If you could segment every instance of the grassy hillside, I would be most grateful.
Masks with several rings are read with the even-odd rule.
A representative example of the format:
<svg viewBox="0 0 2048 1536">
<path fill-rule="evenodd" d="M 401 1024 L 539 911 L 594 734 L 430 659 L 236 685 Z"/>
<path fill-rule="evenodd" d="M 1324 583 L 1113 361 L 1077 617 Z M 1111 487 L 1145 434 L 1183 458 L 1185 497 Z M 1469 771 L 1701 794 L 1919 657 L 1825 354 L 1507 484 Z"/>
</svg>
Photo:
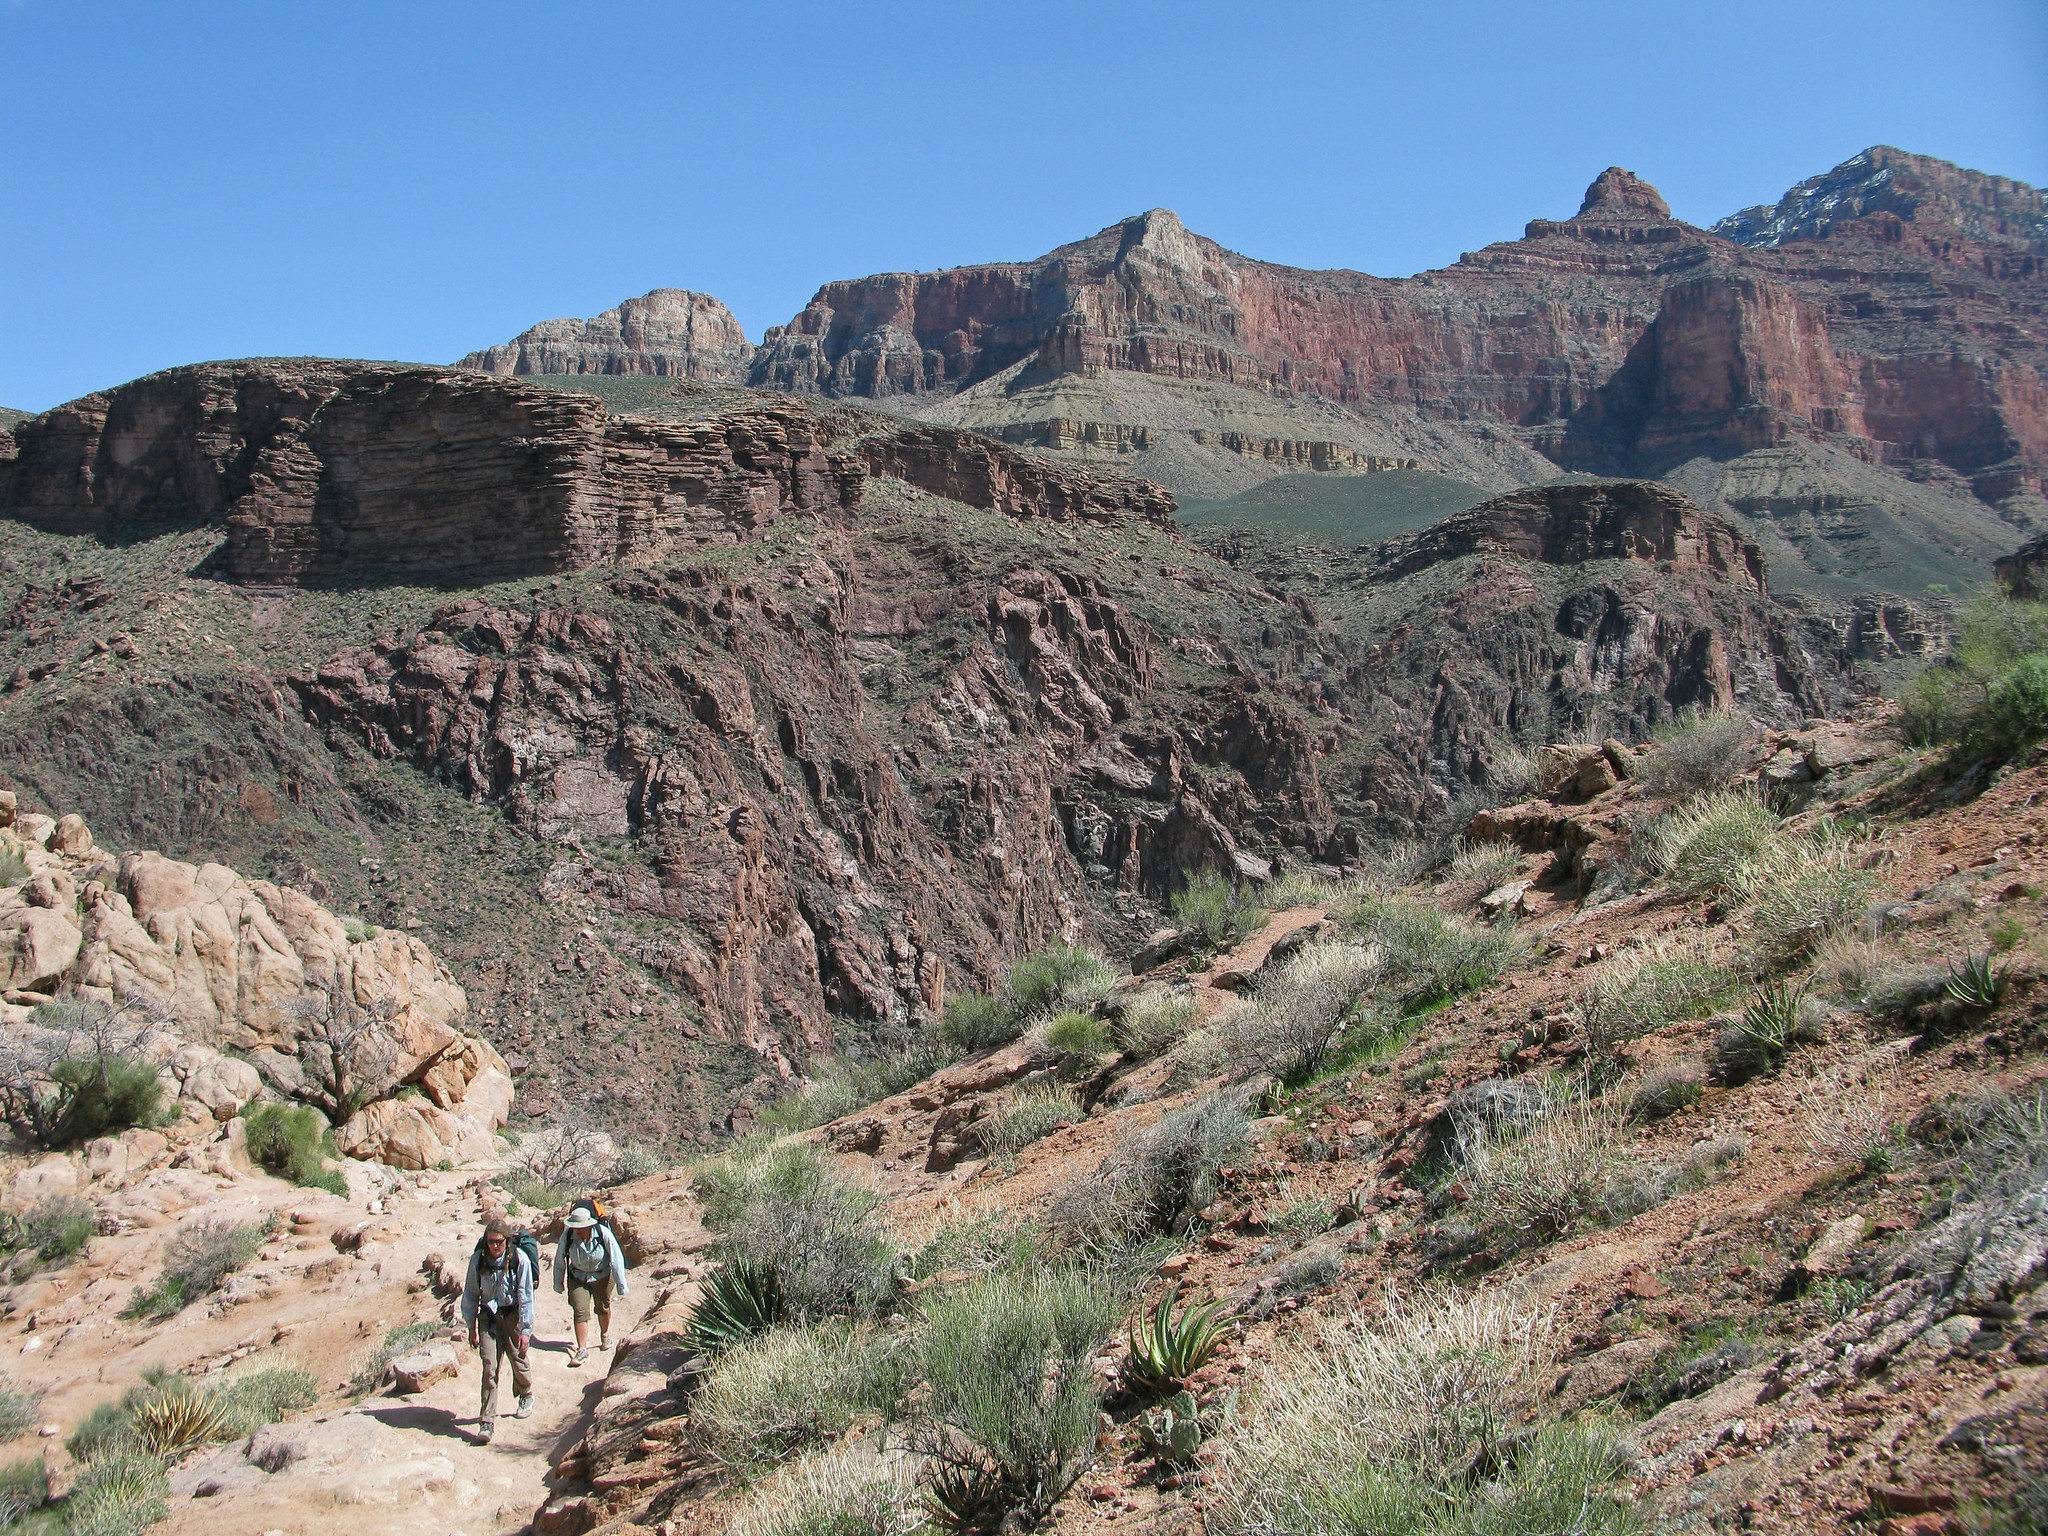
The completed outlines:
<svg viewBox="0 0 2048 1536">
<path fill-rule="evenodd" d="M 34 413 L 4 407 L 0 407 L 0 431 L 8 428 L 18 421 L 25 420 Z"/>
<path fill-rule="evenodd" d="M 1478 486 L 1430 471 L 1400 470 L 1364 475 L 1302 473 L 1275 477 L 1236 495 L 1221 500 L 1189 499 L 1180 504 L 1179 520 L 1193 527 L 1251 526 L 1339 545 L 1373 542 L 1410 532 L 1478 503 L 1492 494 Z"/>
</svg>

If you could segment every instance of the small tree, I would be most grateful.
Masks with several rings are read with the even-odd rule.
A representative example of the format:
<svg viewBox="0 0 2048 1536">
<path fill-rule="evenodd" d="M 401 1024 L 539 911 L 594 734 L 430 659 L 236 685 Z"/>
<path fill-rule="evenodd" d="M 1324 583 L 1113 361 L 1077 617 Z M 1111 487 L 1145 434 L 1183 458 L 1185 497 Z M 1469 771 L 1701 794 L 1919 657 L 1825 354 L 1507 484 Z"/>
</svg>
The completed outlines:
<svg viewBox="0 0 2048 1536">
<path fill-rule="evenodd" d="M 344 976 L 338 970 L 326 987 L 284 1006 L 302 1024 L 299 1054 L 305 1077 L 299 1095 L 318 1105 L 339 1126 L 383 1092 L 395 1072 L 398 1055 L 394 1004 L 385 999 L 368 1008 L 356 1000 Z"/>
<path fill-rule="evenodd" d="M 161 1112 L 162 1087 L 155 1068 L 141 1053 L 145 1037 L 164 1022 L 148 999 L 133 997 L 112 1005 L 93 999 L 67 999 L 40 1005 L 29 1027 L 0 1034 L 0 1118 L 32 1145 L 51 1149 L 127 1126 L 152 1124 Z"/>
</svg>

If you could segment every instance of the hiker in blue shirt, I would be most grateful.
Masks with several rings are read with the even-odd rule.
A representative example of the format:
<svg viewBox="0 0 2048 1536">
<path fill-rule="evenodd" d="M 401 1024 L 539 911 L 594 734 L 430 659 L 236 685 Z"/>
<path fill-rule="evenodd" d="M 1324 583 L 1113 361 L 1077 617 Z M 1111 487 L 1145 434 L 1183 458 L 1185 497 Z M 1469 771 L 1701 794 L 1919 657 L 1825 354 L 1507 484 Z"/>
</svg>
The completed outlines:
<svg viewBox="0 0 2048 1536">
<path fill-rule="evenodd" d="M 624 1256 L 610 1225 L 585 1201 L 579 1201 L 568 1217 L 559 1241 L 554 1267 L 554 1284 L 558 1294 L 566 1288 L 573 1312 L 575 1345 L 568 1362 L 572 1367 L 581 1365 L 588 1354 L 588 1329 L 594 1312 L 600 1328 L 600 1351 L 608 1349 L 613 1297 L 629 1294 Z"/>
<path fill-rule="evenodd" d="M 471 1347 L 479 1350 L 482 1372 L 478 1443 L 488 1443 L 493 1435 L 500 1362 L 509 1357 L 517 1403 L 513 1417 L 523 1419 L 531 1415 L 533 1390 L 527 1354 L 532 1335 L 535 1274 L 523 1244 L 514 1243 L 510 1223 L 500 1215 L 488 1221 L 484 1236 L 471 1257 L 460 1304 Z"/>
</svg>

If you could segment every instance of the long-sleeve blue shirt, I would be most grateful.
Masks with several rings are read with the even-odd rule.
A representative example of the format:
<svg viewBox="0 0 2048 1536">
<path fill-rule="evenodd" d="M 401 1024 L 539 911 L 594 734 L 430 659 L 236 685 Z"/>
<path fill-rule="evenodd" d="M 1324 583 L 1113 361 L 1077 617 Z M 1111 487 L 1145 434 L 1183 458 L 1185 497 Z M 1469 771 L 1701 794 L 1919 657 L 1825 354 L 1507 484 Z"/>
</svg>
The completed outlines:
<svg viewBox="0 0 2048 1536">
<path fill-rule="evenodd" d="M 507 1242 L 505 1258 L 495 1266 L 487 1262 L 481 1248 L 472 1252 L 463 1290 L 461 1312 L 466 1326 L 475 1326 L 480 1310 L 493 1310 L 501 1316 L 509 1306 L 516 1306 L 521 1333 L 532 1333 L 535 1279 L 525 1253 L 516 1242 Z"/>
<path fill-rule="evenodd" d="M 554 1290 L 563 1292 L 572 1273 L 571 1257 L 572 1245 L 581 1249 L 587 1269 L 609 1269 L 614 1295 L 621 1297 L 629 1294 L 625 1260 L 616 1238 L 607 1226 L 600 1224 L 592 1228 L 578 1229 L 565 1228 L 560 1237 L 554 1263 Z M 605 1264 L 595 1265 L 588 1262 L 599 1257 L 600 1241 Z M 588 1236 L 589 1242 L 579 1241 Z"/>
</svg>

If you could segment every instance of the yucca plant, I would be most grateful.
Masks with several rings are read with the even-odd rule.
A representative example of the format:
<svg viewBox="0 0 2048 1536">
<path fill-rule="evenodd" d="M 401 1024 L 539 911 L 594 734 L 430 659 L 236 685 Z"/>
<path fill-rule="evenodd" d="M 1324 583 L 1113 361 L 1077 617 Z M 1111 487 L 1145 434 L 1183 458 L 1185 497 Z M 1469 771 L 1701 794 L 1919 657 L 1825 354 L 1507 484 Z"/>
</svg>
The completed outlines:
<svg viewBox="0 0 2048 1536">
<path fill-rule="evenodd" d="M 1951 962 L 1949 977 L 1944 987 L 1945 994 L 1966 1006 L 1985 1009 L 1995 1008 L 2001 1000 L 2009 982 L 2010 966 L 1994 969 L 1989 952 L 1983 955 L 1968 954 L 1959 964 Z"/>
<path fill-rule="evenodd" d="M 686 1334 L 690 1346 L 704 1354 L 716 1354 L 767 1331 L 782 1317 L 784 1301 L 780 1278 L 773 1267 L 736 1259 L 727 1262 L 704 1283 L 700 1298 L 691 1315 Z"/>
<path fill-rule="evenodd" d="M 928 1474 L 925 1509 L 934 1525 L 953 1536 L 967 1536 L 995 1530 L 1017 1502 L 1015 1494 L 999 1474 L 983 1466 L 942 1464 Z"/>
<path fill-rule="evenodd" d="M 225 1411 L 210 1395 L 183 1390 L 153 1393 L 135 1407 L 131 1420 L 134 1437 L 143 1450 L 162 1457 L 171 1457 L 192 1446 L 227 1439 L 234 1430 Z"/>
<path fill-rule="evenodd" d="M 1225 1332 L 1216 1303 L 1202 1308 L 1191 1304 L 1176 1311 L 1180 1288 L 1177 1282 L 1156 1306 L 1142 1313 L 1128 1331 L 1129 1359 L 1123 1370 L 1124 1381 L 1138 1392 L 1157 1393 L 1181 1384 L 1211 1357 Z"/>
<path fill-rule="evenodd" d="M 1786 980 L 1765 985 L 1745 1010 L 1739 1029 L 1750 1042 L 1773 1057 L 1781 1055 L 1795 1043 L 1801 1030 L 1801 1017 L 1808 990 L 1806 984 L 1794 985 Z"/>
</svg>

